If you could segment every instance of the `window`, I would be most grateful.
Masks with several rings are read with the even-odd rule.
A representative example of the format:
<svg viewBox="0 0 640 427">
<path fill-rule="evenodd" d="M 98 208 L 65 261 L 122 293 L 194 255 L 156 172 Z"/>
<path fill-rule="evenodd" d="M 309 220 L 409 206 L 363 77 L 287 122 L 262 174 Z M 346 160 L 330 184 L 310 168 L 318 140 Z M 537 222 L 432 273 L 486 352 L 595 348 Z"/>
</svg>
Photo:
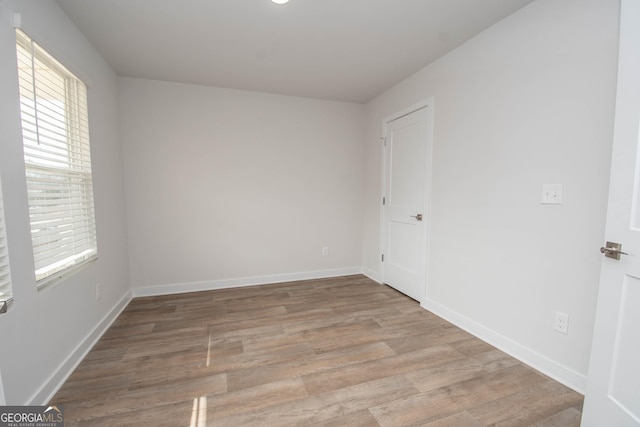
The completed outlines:
<svg viewBox="0 0 640 427">
<path fill-rule="evenodd" d="M 11 281 L 8 256 L 4 218 L 2 196 L 2 190 L 0 184 L 0 314 L 6 311 L 8 306 L 12 300 L 12 294 Z"/>
<path fill-rule="evenodd" d="M 52 278 L 59 277 L 67 270 L 97 256 L 97 251 L 88 125 L 86 85 L 20 30 L 16 30 L 20 102 L 25 165 L 28 192 L 29 210 L 36 279 L 40 285 Z"/>
</svg>

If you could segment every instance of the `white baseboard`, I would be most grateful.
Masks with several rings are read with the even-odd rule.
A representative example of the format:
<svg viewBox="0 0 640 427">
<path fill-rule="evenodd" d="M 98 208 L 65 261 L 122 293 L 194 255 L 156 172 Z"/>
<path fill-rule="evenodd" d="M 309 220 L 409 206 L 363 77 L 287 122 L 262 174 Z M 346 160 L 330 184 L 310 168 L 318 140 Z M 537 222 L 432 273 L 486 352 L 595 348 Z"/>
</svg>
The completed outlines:
<svg viewBox="0 0 640 427">
<path fill-rule="evenodd" d="M 420 306 L 495 347 L 533 368 L 572 389 L 584 395 L 586 388 L 586 376 L 562 365 L 488 328 L 467 317 L 460 314 L 434 301 L 424 301 Z"/>
<path fill-rule="evenodd" d="M 124 295 L 93 329 L 75 348 L 43 385 L 24 405 L 42 405 L 47 404 L 99 339 L 125 308 L 133 297 L 153 296 L 268 284 L 363 274 L 380 284 L 378 272 L 359 266 L 346 268 L 293 273 L 179 284 L 172 284 L 135 288 Z M 584 395 L 586 387 L 586 376 L 562 365 L 484 326 L 469 318 L 433 301 L 426 300 L 420 305 L 425 309 L 430 311 L 442 318 L 492 345 L 546 375 Z M 0 397 L 4 397 L 1 388 Z"/>
<path fill-rule="evenodd" d="M 100 338 L 117 318 L 129 303 L 132 297 L 131 291 L 128 291 L 100 321 L 75 348 L 38 391 L 31 397 L 26 405 L 44 405 L 48 404 L 55 394 L 93 347 Z"/>
<path fill-rule="evenodd" d="M 362 266 L 344 268 L 304 272 L 279 274 L 262 276 L 247 277 L 243 278 L 176 284 L 168 284 L 133 288 L 133 297 L 140 297 L 166 295 L 211 290 L 279 283 L 296 281 L 335 277 L 358 274 L 362 274 Z"/>
<path fill-rule="evenodd" d="M 378 271 L 375 271 L 366 267 L 362 267 L 362 274 L 363 274 L 369 278 L 380 284 L 382 283 L 382 281 L 380 275 Z"/>
</svg>

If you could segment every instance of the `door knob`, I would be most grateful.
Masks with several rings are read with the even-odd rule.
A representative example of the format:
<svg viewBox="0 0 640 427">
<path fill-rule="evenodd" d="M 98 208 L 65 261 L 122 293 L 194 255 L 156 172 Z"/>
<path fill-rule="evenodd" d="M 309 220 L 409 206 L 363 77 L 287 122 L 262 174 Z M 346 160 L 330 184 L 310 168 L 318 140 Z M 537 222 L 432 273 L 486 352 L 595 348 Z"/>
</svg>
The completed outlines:
<svg viewBox="0 0 640 427">
<path fill-rule="evenodd" d="M 607 257 L 618 260 L 620 259 L 620 255 L 628 255 L 628 253 L 622 252 L 621 247 L 622 249 L 622 244 L 613 242 L 606 242 L 606 246 L 600 248 L 600 252 L 604 254 Z"/>
<path fill-rule="evenodd" d="M 417 215 L 412 215 L 410 216 L 414 218 L 418 221 L 422 221 L 423 219 L 423 215 L 421 214 L 415 214 Z"/>
</svg>

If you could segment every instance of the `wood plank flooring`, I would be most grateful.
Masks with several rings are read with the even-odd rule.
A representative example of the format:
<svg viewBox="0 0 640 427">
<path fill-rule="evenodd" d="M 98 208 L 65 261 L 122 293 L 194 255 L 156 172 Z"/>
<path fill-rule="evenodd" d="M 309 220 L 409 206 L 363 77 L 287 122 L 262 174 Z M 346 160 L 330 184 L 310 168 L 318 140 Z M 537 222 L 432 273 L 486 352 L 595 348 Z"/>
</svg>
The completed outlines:
<svg viewBox="0 0 640 427">
<path fill-rule="evenodd" d="M 345 277 L 166 296 L 134 299 L 81 363 L 50 403 L 64 406 L 66 426 L 276 426 L 299 425 L 328 426 L 539 426 L 579 426 L 583 397 L 421 308 L 418 303 L 388 287 L 360 275 Z"/>
</svg>

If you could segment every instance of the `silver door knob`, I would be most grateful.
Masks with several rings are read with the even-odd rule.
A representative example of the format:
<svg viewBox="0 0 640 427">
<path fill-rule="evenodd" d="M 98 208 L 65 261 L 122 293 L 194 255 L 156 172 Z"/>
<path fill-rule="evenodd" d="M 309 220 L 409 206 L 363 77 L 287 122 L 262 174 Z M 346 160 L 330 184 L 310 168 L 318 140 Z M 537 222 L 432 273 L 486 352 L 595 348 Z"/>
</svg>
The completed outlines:
<svg viewBox="0 0 640 427">
<path fill-rule="evenodd" d="M 422 221 L 423 219 L 423 215 L 421 214 L 417 214 L 415 215 L 411 215 L 411 217 L 416 219 L 418 221 Z"/>
<path fill-rule="evenodd" d="M 604 254 L 607 257 L 614 259 L 619 260 L 621 255 L 629 255 L 621 250 L 623 244 L 612 242 L 606 242 L 606 246 L 600 248 L 600 252 Z"/>
</svg>

